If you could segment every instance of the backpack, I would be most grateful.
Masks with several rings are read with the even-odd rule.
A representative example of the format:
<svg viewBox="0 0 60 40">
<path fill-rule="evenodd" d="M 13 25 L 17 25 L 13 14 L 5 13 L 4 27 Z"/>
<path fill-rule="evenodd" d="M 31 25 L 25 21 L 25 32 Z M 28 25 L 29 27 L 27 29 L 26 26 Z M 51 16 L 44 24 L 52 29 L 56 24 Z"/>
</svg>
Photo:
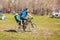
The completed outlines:
<svg viewBox="0 0 60 40">
<path fill-rule="evenodd" d="M 24 19 L 27 15 L 27 11 L 25 10 L 24 10 L 20 12 L 20 19 Z"/>
</svg>

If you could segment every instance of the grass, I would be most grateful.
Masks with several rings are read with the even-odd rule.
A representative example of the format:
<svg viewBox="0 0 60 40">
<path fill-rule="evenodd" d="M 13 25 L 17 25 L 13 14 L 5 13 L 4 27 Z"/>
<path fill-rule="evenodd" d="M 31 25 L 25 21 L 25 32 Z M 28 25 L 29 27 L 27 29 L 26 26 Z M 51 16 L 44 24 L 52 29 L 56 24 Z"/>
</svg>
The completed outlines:
<svg viewBox="0 0 60 40">
<path fill-rule="evenodd" d="M 37 24 L 37 32 L 16 32 L 18 33 L 12 32 L 0 32 L 0 40 L 60 40 L 60 19 L 55 18 L 51 18 L 48 16 L 39 16 L 33 15 L 34 19 L 32 21 Z M 17 24 L 14 18 L 14 15 L 10 14 L 6 14 L 4 15 L 8 18 L 7 19 L 3 21 L 4 20 L 0 20 L 0 30 L 14 29 L 15 29 L 15 28 Z"/>
</svg>

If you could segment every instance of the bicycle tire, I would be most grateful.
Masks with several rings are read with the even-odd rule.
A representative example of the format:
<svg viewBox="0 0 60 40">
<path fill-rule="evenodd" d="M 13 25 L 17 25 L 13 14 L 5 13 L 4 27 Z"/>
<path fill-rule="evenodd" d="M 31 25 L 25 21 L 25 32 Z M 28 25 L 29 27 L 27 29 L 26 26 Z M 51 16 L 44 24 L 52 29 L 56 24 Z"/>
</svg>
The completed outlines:
<svg viewBox="0 0 60 40">
<path fill-rule="evenodd" d="M 18 29 L 19 25 L 16 25 L 15 28 L 16 31 L 20 30 Z"/>
<path fill-rule="evenodd" d="M 37 25 L 34 23 L 32 23 L 30 29 L 31 32 L 36 31 L 37 31 Z"/>
<path fill-rule="evenodd" d="M 17 32 L 22 32 L 23 31 L 22 26 L 23 25 L 17 25 L 16 24 L 15 29 Z"/>
</svg>

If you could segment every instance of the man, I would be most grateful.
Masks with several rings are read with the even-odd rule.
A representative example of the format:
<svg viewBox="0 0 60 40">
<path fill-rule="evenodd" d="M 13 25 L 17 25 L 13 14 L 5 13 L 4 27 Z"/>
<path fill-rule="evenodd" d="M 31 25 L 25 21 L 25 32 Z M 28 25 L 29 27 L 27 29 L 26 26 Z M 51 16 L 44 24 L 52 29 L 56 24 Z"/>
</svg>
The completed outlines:
<svg viewBox="0 0 60 40">
<path fill-rule="evenodd" d="M 27 8 L 21 11 L 20 12 L 20 19 L 22 23 L 23 29 L 25 32 L 26 27 L 28 23 L 27 24 L 28 18 L 27 20 L 27 15 L 31 17 L 32 17 L 28 12 Z M 25 19 L 26 21 L 26 26 L 24 23 Z"/>
<path fill-rule="evenodd" d="M 58 17 L 60 18 L 60 11 L 59 9 Z"/>
<path fill-rule="evenodd" d="M 52 18 L 55 18 L 55 12 L 53 10 Z"/>
</svg>

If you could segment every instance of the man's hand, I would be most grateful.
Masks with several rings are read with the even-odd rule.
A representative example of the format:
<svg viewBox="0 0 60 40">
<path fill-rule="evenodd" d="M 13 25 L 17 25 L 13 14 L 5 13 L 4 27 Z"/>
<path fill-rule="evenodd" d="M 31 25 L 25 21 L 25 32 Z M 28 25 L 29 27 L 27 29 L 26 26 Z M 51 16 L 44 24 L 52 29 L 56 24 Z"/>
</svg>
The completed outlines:
<svg viewBox="0 0 60 40">
<path fill-rule="evenodd" d="M 32 17 L 30 13 L 28 13 L 28 16 Z"/>
</svg>

